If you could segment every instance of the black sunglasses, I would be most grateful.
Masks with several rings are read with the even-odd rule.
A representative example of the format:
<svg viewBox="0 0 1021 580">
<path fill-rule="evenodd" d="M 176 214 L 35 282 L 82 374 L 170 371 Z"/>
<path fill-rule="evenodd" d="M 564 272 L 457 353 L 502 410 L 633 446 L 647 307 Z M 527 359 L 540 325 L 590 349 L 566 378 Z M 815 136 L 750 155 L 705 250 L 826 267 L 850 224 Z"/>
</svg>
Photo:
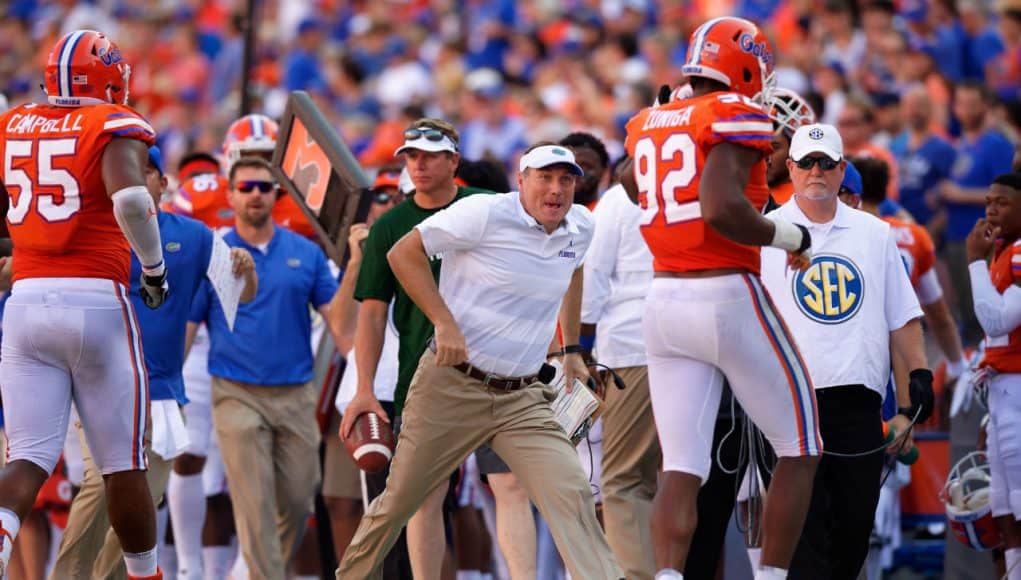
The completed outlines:
<svg viewBox="0 0 1021 580">
<path fill-rule="evenodd" d="M 798 168 L 804 170 L 810 170 L 817 162 L 821 170 L 828 171 L 835 169 L 839 165 L 839 161 L 835 161 L 827 156 L 819 157 L 807 157 L 807 156 L 795 162 Z"/>
<path fill-rule="evenodd" d="M 409 141 L 416 140 L 423 137 L 430 141 L 438 142 L 443 140 L 445 136 L 443 132 L 438 129 L 425 127 L 426 128 L 413 128 L 407 129 L 404 133 L 404 138 Z"/>
<path fill-rule="evenodd" d="M 391 194 L 393 195 L 383 192 L 379 192 L 374 195 L 373 201 L 378 204 L 399 203 L 403 200 L 403 195 L 399 193 Z"/>
<path fill-rule="evenodd" d="M 261 193 L 270 193 L 276 189 L 276 184 L 269 181 L 247 180 L 243 181 L 238 181 L 235 186 L 238 191 L 242 193 L 249 193 L 256 189 Z"/>
</svg>

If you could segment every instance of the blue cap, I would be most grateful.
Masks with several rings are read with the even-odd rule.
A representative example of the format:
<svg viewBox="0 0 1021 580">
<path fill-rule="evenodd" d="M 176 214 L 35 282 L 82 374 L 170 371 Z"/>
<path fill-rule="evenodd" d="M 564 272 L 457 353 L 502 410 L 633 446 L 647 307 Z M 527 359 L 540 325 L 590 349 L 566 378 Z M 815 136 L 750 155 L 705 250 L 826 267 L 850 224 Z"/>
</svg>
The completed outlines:
<svg viewBox="0 0 1021 580">
<path fill-rule="evenodd" d="M 831 59 L 825 63 L 825 67 L 830 69 L 834 71 L 840 76 L 846 78 L 847 75 L 845 67 L 841 61 L 835 59 Z"/>
<path fill-rule="evenodd" d="M 313 18 L 306 18 L 299 22 L 297 29 L 297 33 L 300 35 L 310 31 L 316 31 L 321 29 L 321 23 L 317 20 Z"/>
<path fill-rule="evenodd" d="M 863 184 L 861 175 L 859 172 L 849 160 L 846 165 L 844 178 L 840 187 L 841 193 L 847 192 L 858 195 L 862 195 Z"/>
<path fill-rule="evenodd" d="M 148 163 L 154 166 L 158 171 L 161 177 L 164 173 L 161 153 L 158 147 L 154 145 L 148 149 Z"/>
</svg>

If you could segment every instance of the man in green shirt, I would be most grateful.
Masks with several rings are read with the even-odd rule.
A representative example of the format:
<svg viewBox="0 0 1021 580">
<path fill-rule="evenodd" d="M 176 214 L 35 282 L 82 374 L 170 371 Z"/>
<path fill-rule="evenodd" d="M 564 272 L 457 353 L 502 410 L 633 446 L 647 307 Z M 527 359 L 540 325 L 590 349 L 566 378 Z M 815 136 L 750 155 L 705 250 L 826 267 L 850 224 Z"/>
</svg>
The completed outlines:
<svg viewBox="0 0 1021 580">
<path fill-rule="evenodd" d="M 460 158 L 458 151 L 459 136 L 453 125 L 438 119 L 424 118 L 413 122 L 405 132 L 405 142 L 395 153 L 405 157 L 407 170 L 416 189 L 406 200 L 379 218 L 373 225 L 366 241 L 354 297 L 361 302 L 354 340 L 358 379 L 357 393 L 345 411 L 341 425 L 341 435 L 347 437 L 356 417 L 365 412 L 374 412 L 386 421 L 392 415 L 399 428 L 399 420 L 412 377 L 433 333 L 433 325 L 397 281 L 387 261 L 387 253 L 403 236 L 428 217 L 467 196 L 478 193 L 494 193 L 487 190 L 457 186 L 454 177 Z M 441 507 L 448 488 L 442 484 L 432 494 L 408 524 L 407 541 L 412 570 L 416 578 L 439 578 L 445 546 Z M 391 300 L 393 304 L 393 322 L 399 336 L 398 372 L 393 409 L 386 409 L 375 397 L 373 389 L 376 370 L 380 358 Z M 438 281 L 441 261 L 435 256 L 431 261 L 433 275 Z M 525 497 L 525 508 L 531 513 Z"/>
</svg>

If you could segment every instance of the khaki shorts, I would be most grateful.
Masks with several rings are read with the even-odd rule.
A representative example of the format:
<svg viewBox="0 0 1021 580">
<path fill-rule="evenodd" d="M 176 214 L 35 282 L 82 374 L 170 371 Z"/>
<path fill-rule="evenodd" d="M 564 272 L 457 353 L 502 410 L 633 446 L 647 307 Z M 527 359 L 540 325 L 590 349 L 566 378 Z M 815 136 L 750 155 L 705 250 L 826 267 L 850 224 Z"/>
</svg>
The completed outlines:
<svg viewBox="0 0 1021 580">
<path fill-rule="evenodd" d="M 324 467 L 322 486 L 322 496 L 327 497 L 354 499 L 361 500 L 362 497 L 359 470 L 348 453 L 338 433 L 341 419 L 339 413 L 333 411 L 329 429 L 324 435 L 325 444 Z"/>
</svg>

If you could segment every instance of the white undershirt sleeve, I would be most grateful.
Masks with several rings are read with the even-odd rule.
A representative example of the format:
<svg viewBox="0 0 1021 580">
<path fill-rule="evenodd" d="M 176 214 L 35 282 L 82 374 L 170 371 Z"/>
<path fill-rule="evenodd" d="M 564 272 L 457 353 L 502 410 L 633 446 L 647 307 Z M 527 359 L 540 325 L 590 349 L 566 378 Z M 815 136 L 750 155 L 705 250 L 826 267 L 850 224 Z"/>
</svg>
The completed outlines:
<svg viewBox="0 0 1021 580">
<path fill-rule="evenodd" d="M 993 337 L 1007 335 L 1021 324 L 1021 288 L 1013 284 L 1001 295 L 992 284 L 987 264 L 983 261 L 975 261 L 969 265 L 969 272 L 976 316 L 987 336 Z"/>
<path fill-rule="evenodd" d="M 934 303 L 943 296 L 941 286 L 935 268 L 931 268 L 920 276 L 916 289 L 917 296 L 920 302 L 924 307 Z"/>
<path fill-rule="evenodd" d="M 142 186 L 131 186 L 118 191 L 111 196 L 116 220 L 132 249 L 138 257 L 144 273 L 157 275 L 163 272 L 163 260 L 161 240 L 158 224 L 156 209 L 148 190 Z"/>
</svg>

